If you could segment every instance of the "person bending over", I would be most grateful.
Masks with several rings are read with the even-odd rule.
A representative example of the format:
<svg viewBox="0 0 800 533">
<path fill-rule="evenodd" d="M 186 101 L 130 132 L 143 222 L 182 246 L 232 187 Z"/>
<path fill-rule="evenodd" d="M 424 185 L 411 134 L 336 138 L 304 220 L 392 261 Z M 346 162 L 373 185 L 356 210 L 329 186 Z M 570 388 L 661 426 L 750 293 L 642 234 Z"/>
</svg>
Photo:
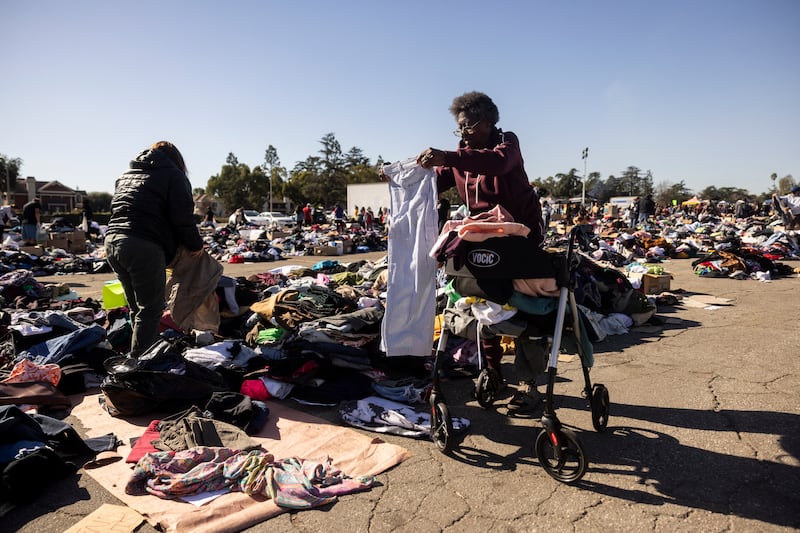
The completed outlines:
<svg viewBox="0 0 800 533">
<path fill-rule="evenodd" d="M 203 252 L 203 243 L 193 216 L 194 205 L 191 186 L 182 155 L 171 142 L 159 141 L 143 151 L 130 163 L 129 168 L 116 182 L 111 204 L 111 214 L 105 240 L 106 254 L 109 263 L 121 282 L 130 310 L 133 329 L 130 357 L 138 357 L 157 340 L 159 322 L 165 307 L 166 268 L 172 261 L 179 246 L 184 246 L 195 258 Z"/>
<path fill-rule="evenodd" d="M 791 230 L 800 229 L 800 185 L 796 185 L 791 188 L 789 195 L 781 196 L 773 195 L 773 200 L 780 203 L 785 208 L 781 211 L 788 211 L 789 219 L 786 229 Z"/>
</svg>

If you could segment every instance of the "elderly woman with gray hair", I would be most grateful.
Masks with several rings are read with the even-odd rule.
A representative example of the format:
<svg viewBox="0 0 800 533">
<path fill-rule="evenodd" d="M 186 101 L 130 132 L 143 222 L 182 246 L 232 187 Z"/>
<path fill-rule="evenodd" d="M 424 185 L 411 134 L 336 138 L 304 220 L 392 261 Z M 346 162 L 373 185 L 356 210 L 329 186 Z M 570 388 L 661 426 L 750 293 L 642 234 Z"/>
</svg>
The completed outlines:
<svg viewBox="0 0 800 533">
<path fill-rule="evenodd" d="M 499 205 L 510 213 L 515 222 L 526 225 L 530 230 L 528 238 L 534 246 L 542 245 L 544 229 L 541 208 L 538 196 L 526 173 L 517 135 L 498 128 L 499 110 L 488 95 L 480 92 L 468 92 L 454 99 L 449 109 L 456 122 L 457 129 L 453 132 L 460 140 L 455 150 L 426 149 L 417 157 L 417 163 L 426 168 L 435 167 L 439 194 L 455 186 L 471 216 L 488 211 Z M 535 387 L 535 376 L 544 370 L 545 357 L 543 352 L 542 357 L 534 356 L 535 361 L 521 361 L 519 354 L 515 363 L 519 381 L 518 391 L 509 404 L 510 409 L 532 408 L 542 401 Z M 488 365 L 499 373 L 503 353 L 499 337 L 482 341 Z"/>
</svg>

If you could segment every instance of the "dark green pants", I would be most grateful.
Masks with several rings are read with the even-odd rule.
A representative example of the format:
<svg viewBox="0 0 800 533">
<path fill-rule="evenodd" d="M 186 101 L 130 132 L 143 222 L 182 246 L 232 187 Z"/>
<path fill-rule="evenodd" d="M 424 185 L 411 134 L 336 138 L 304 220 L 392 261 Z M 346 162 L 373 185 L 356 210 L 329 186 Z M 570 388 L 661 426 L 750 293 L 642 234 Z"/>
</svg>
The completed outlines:
<svg viewBox="0 0 800 533">
<path fill-rule="evenodd" d="M 132 326 L 131 356 L 139 356 L 157 340 L 160 320 L 165 306 L 166 264 L 163 248 L 158 244 L 148 240 L 133 236 L 115 234 L 107 237 L 105 243 L 107 260 L 121 282 L 130 310 Z"/>
</svg>

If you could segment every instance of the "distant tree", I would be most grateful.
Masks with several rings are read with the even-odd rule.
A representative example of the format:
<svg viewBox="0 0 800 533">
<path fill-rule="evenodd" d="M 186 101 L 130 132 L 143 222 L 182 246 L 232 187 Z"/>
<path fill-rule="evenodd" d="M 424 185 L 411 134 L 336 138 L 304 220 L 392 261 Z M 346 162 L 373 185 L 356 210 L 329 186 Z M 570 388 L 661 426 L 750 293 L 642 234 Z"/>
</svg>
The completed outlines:
<svg viewBox="0 0 800 533">
<path fill-rule="evenodd" d="M 690 190 L 686 186 L 683 180 L 677 183 L 662 182 L 655 186 L 654 191 L 654 199 L 657 205 L 664 206 L 671 206 L 674 199 L 679 206 L 684 201 L 689 199 L 692 195 Z"/>
<path fill-rule="evenodd" d="M 270 144 L 265 151 L 264 162 L 264 169 L 268 173 L 274 168 L 280 165 L 280 160 L 278 155 L 277 150 L 274 146 Z"/>
<path fill-rule="evenodd" d="M 715 186 L 708 186 L 700 191 L 698 194 L 699 197 L 704 200 L 712 200 L 719 199 L 720 194 L 718 190 Z"/>
<path fill-rule="evenodd" d="M 334 133 L 328 133 L 319 141 L 322 146 L 319 152 L 322 156 L 323 167 L 322 172 L 322 179 L 328 183 L 322 188 L 323 195 L 318 202 L 327 207 L 339 202 L 341 198 L 346 198 L 346 186 L 347 182 L 346 169 L 346 161 L 340 143 L 335 137 Z M 350 152 L 360 153 L 360 149 L 354 148 Z"/>
<path fill-rule="evenodd" d="M 596 179 L 591 179 L 592 175 L 590 173 L 590 181 L 587 185 L 587 195 L 595 199 L 602 204 L 608 202 L 611 197 L 618 196 L 617 189 L 618 184 L 616 179 L 613 175 L 605 180 L 601 179 L 598 172 Z"/>
<path fill-rule="evenodd" d="M 248 165 L 240 163 L 233 153 L 229 153 L 226 159 L 226 163 L 221 169 L 220 173 L 209 178 L 206 188 L 206 192 L 219 198 L 230 212 L 240 207 L 251 209 L 260 210 L 264 209 L 267 193 L 267 182 L 262 167 L 256 166 L 252 171 Z"/>
<path fill-rule="evenodd" d="M 297 163 L 290 173 L 285 190 L 286 197 L 297 203 L 310 203 L 328 208 L 338 203 L 346 203 L 347 195 L 347 185 L 351 183 L 367 183 L 379 181 L 378 164 L 372 165 L 361 149 L 354 146 L 344 154 L 340 144 L 333 133 L 328 133 L 320 139 L 321 148 L 316 156 L 310 156 L 305 160 Z"/>
<path fill-rule="evenodd" d="M 13 190 L 13 184 L 15 184 L 20 172 L 23 162 L 21 158 L 13 158 L 0 153 L 0 189 L 3 193 L 7 192 L 7 184 L 11 185 L 11 190 Z"/>
<path fill-rule="evenodd" d="M 269 180 L 262 166 L 255 165 L 247 178 L 248 184 L 248 204 L 253 206 L 256 210 L 261 211 L 268 210 L 269 202 Z"/>
<path fill-rule="evenodd" d="M 346 167 L 365 166 L 369 166 L 369 158 L 363 154 L 363 150 L 357 147 L 353 147 L 344 155 Z"/>
<path fill-rule="evenodd" d="M 201 187 L 196 187 L 192 189 L 192 194 L 196 196 L 196 195 L 200 195 L 205 194 L 205 189 Z"/>
<path fill-rule="evenodd" d="M 641 182 L 642 178 L 640 174 L 641 170 L 637 167 L 633 166 L 629 166 L 622 174 L 621 178 L 625 184 L 627 196 L 635 196 L 645 194 L 645 192 Z"/>
<path fill-rule="evenodd" d="M 602 185 L 602 181 L 601 176 L 599 172 L 590 172 L 586 180 L 585 188 L 587 196 L 596 199 L 600 199 L 591 191 L 595 191 L 598 187 Z"/>
<path fill-rule="evenodd" d="M 91 203 L 94 212 L 110 212 L 111 206 L 112 194 L 107 192 L 87 192 L 87 197 Z"/>
<path fill-rule="evenodd" d="M 538 188 L 541 192 L 543 189 L 547 193 L 540 196 L 555 196 L 556 182 L 554 176 L 549 176 L 544 179 L 540 177 L 532 181 L 531 184 Z"/>
<path fill-rule="evenodd" d="M 556 182 L 553 191 L 554 196 L 567 198 L 580 196 L 582 191 L 582 186 L 580 178 L 577 174 L 577 169 L 573 168 L 567 173 L 559 173 L 555 175 Z"/>
<path fill-rule="evenodd" d="M 327 194 L 325 190 L 326 186 L 324 178 L 324 161 L 319 156 L 308 156 L 306 160 L 298 162 L 290 172 L 289 178 L 286 190 L 286 195 L 295 203 L 307 203 L 318 204 L 325 201 Z"/>
<path fill-rule="evenodd" d="M 267 202 L 271 211 L 276 198 L 284 198 L 285 181 L 287 177 L 287 171 L 285 167 L 281 166 L 276 148 L 270 144 L 267 148 L 265 152 L 264 164 L 262 166 L 268 182 L 268 190 L 271 191 L 272 197 L 268 198 Z"/>
<path fill-rule="evenodd" d="M 709 186 L 702 190 L 699 194 L 702 199 L 716 202 L 723 201 L 731 203 L 735 202 L 740 199 L 748 199 L 752 197 L 751 193 L 746 189 L 731 187 L 724 187 L 718 188 L 714 186 Z"/>
<path fill-rule="evenodd" d="M 775 183 L 777 179 L 777 173 L 775 173 L 773 172 L 770 176 L 770 178 L 772 182 L 772 189 L 773 191 L 777 191 Z"/>
<path fill-rule="evenodd" d="M 788 174 L 778 180 L 778 193 L 782 195 L 788 194 L 792 187 L 796 185 L 795 181 L 792 175 Z"/>
<path fill-rule="evenodd" d="M 347 184 L 368 183 L 380 182 L 379 173 L 379 165 L 370 165 L 367 163 L 361 163 L 347 168 Z M 346 195 L 346 189 L 345 191 L 345 197 Z"/>
<path fill-rule="evenodd" d="M 640 194 L 645 195 L 654 193 L 654 187 L 652 174 L 651 170 L 648 169 L 645 173 L 640 184 Z"/>
</svg>

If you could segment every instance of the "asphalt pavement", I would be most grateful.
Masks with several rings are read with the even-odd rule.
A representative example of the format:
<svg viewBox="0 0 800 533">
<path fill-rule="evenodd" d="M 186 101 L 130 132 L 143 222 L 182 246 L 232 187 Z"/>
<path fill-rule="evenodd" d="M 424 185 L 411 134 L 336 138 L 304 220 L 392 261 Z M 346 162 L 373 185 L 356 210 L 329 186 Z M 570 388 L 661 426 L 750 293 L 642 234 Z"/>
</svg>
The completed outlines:
<svg viewBox="0 0 800 533">
<path fill-rule="evenodd" d="M 592 380 L 607 385 L 612 403 L 607 431 L 595 433 L 586 402 L 580 398 L 583 381 L 579 361 L 560 362 L 555 402 L 560 420 L 579 437 L 590 463 L 583 480 L 571 486 L 555 481 L 539 466 L 533 446 L 540 428 L 537 416 L 508 417 L 504 406 L 512 391 L 505 392 L 492 408 L 482 409 L 471 397 L 472 382 L 468 379 L 453 379 L 443 384 L 452 414 L 469 418 L 473 426 L 448 456 L 440 453 L 430 441 L 388 436 L 380 437 L 409 449 L 414 457 L 378 477 L 379 485 L 368 492 L 345 496 L 330 508 L 288 513 L 249 529 L 254 532 L 337 531 L 392 532 L 479 531 L 704 531 L 796 531 L 800 526 L 800 356 L 797 335 L 800 299 L 800 277 L 766 281 L 699 278 L 692 273 L 691 260 L 670 260 L 664 266 L 674 277 L 670 288 L 678 294 L 712 302 L 701 306 L 661 306 L 657 314 L 660 324 L 641 327 L 596 343 Z M 0 519 L 0 530 L 39 533 L 61 532 L 104 503 L 119 503 L 81 470 L 77 475 L 51 486 L 35 503 L 17 509 Z M 95 276 L 59 279 L 91 292 L 102 279 Z M 300 407 L 328 420 L 336 420 L 336 409 Z M 513 376 L 513 357 L 504 358 L 504 374 Z M 156 531 L 147 524 L 140 531 Z"/>
</svg>

